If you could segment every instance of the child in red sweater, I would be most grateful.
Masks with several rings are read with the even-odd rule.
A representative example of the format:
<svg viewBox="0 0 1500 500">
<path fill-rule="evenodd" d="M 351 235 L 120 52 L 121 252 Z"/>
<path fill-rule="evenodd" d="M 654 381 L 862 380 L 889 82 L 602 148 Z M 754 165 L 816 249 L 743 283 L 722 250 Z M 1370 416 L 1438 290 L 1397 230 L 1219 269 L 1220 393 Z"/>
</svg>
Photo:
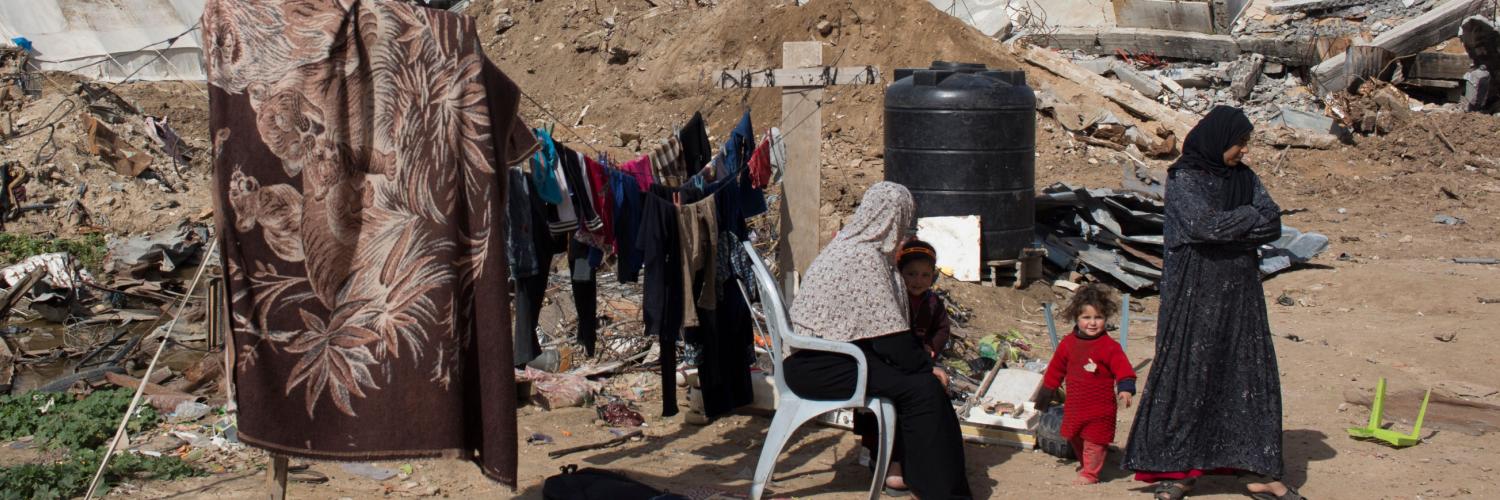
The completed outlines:
<svg viewBox="0 0 1500 500">
<path fill-rule="evenodd" d="M 1061 313 L 1061 317 L 1074 319 L 1077 325 L 1071 334 L 1062 339 L 1046 370 L 1041 401 L 1044 412 L 1057 388 L 1066 382 L 1063 422 L 1059 433 L 1071 443 L 1081 463 L 1079 477 L 1074 483 L 1081 485 L 1097 483 L 1107 450 L 1115 434 L 1117 403 L 1129 408 L 1135 389 L 1136 376 L 1129 360 L 1118 343 L 1106 334 L 1105 325 L 1118 307 L 1107 289 L 1097 283 L 1080 288 Z"/>
</svg>

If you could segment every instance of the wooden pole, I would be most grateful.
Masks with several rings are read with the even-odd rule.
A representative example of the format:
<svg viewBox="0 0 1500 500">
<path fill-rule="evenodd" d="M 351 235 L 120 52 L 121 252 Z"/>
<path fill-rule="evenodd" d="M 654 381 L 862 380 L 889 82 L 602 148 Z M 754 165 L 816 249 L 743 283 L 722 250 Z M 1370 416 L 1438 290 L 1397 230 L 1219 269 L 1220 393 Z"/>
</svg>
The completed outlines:
<svg viewBox="0 0 1500 500">
<path fill-rule="evenodd" d="M 288 457 L 280 455 L 269 455 L 270 461 L 267 470 L 267 481 L 266 486 L 268 495 L 271 500 L 284 500 L 286 496 L 288 471 Z"/>
</svg>

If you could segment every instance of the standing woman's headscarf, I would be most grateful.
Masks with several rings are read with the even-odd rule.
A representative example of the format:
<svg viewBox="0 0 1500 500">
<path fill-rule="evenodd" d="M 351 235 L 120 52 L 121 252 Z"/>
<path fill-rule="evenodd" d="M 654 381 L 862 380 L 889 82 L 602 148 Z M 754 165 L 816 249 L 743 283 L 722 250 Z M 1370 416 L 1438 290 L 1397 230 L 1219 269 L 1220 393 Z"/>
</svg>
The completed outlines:
<svg viewBox="0 0 1500 500">
<path fill-rule="evenodd" d="M 1190 131 L 1184 141 L 1183 154 L 1169 170 L 1185 169 L 1202 170 L 1224 179 L 1220 200 L 1222 209 L 1229 210 L 1252 203 L 1254 194 L 1254 174 L 1243 161 L 1237 167 L 1225 164 L 1223 158 L 1224 152 L 1250 135 L 1254 128 L 1250 120 L 1240 109 L 1227 106 L 1216 106 Z"/>
<path fill-rule="evenodd" d="M 905 187 L 891 182 L 881 182 L 868 189 L 852 218 L 825 249 L 821 251 L 806 273 L 790 311 L 792 322 L 798 333 L 830 340 L 853 341 L 909 330 L 907 299 L 900 276 L 892 264 L 891 258 L 912 223 L 914 208 L 913 198 Z"/>
</svg>

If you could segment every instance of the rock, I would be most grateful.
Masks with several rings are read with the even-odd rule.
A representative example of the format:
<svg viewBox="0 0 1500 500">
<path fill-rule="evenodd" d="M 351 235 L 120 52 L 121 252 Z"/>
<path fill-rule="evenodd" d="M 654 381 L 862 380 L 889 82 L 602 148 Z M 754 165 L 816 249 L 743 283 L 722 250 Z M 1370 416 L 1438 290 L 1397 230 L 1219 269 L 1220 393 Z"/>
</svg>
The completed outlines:
<svg viewBox="0 0 1500 500">
<path fill-rule="evenodd" d="M 1411 235 L 1407 235 L 1402 237 L 1399 241 L 1401 243 L 1410 243 L 1414 241 L 1414 237 Z"/>
<path fill-rule="evenodd" d="M 1440 214 L 1434 217 L 1433 222 L 1435 223 L 1447 225 L 1461 225 L 1467 222 L 1463 219 L 1447 215 Z"/>
<path fill-rule="evenodd" d="M 517 23 L 513 17 L 507 13 L 502 13 L 495 18 L 495 34 L 502 34 L 514 27 Z"/>
<path fill-rule="evenodd" d="M 573 44 L 575 51 L 581 53 L 591 53 L 599 51 L 603 43 L 603 34 L 598 32 L 581 34 L 573 40 Z"/>
<path fill-rule="evenodd" d="M 1346 403 L 1340 403 L 1337 408 L 1337 411 L 1342 413 L 1347 411 L 1349 407 L 1350 406 Z"/>
<path fill-rule="evenodd" d="M 816 28 L 819 33 L 823 36 L 829 36 L 832 32 L 834 28 L 834 24 L 826 20 L 822 20 L 817 23 Z"/>
<path fill-rule="evenodd" d="M 609 48 L 609 59 L 606 61 L 610 64 L 621 65 L 629 63 L 630 59 L 639 55 L 639 51 L 632 50 L 617 46 Z"/>
</svg>

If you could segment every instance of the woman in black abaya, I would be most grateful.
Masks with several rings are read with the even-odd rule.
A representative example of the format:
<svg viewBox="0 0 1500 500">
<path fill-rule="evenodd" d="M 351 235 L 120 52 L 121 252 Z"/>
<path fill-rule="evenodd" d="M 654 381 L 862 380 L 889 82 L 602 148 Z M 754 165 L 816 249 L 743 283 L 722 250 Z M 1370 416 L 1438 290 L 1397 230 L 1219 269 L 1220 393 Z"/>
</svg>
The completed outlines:
<svg viewBox="0 0 1500 500">
<path fill-rule="evenodd" d="M 1175 500 L 1187 495 L 1200 475 L 1247 472 L 1271 478 L 1269 482 L 1249 485 L 1252 497 L 1270 499 L 1297 499 L 1301 496 L 1280 481 L 1283 473 L 1280 381 L 1258 266 L 1257 247 L 1280 237 L 1280 210 L 1252 170 L 1242 162 L 1253 126 L 1241 110 L 1220 105 L 1204 117 L 1185 138 L 1183 156 L 1171 167 L 1166 188 L 1165 255 L 1155 359 L 1133 425 L 1122 467 L 1137 472 L 1136 479 L 1156 483 L 1158 499 Z"/>
</svg>

